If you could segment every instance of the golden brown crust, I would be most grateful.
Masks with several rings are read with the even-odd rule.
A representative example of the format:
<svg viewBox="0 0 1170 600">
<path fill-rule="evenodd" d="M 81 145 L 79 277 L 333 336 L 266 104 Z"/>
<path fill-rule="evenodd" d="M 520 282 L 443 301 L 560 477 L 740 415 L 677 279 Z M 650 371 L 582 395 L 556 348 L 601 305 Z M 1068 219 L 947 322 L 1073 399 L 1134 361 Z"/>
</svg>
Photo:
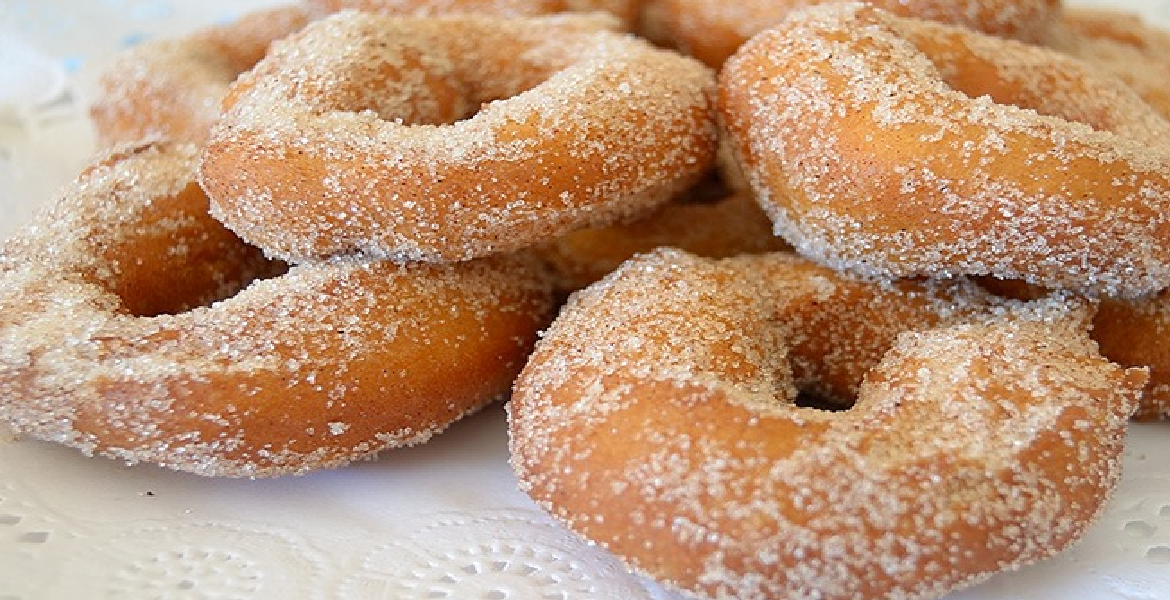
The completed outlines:
<svg viewBox="0 0 1170 600">
<path fill-rule="evenodd" d="M 1170 125 L 1122 83 L 1058 52 L 933 23 L 903 19 L 855 3 L 808 8 L 784 26 L 757 36 L 723 67 L 720 84 L 721 117 L 750 184 L 782 233 L 799 252 L 836 268 L 889 277 L 916 276 L 992 275 L 1045 286 L 1132 297 L 1170 286 L 1170 191 L 1170 159 L 1164 149 Z"/>
<path fill-rule="evenodd" d="M 199 143 L 205 141 L 220 111 L 220 103 L 231 82 L 261 59 L 272 42 L 302 28 L 310 18 L 299 5 L 252 12 L 233 23 L 205 28 L 183 38 L 148 41 L 126 50 L 104 69 L 98 84 L 97 98 L 90 112 L 102 147 L 153 138 Z"/>
<path fill-rule="evenodd" d="M 678 48 L 711 66 L 718 67 L 753 35 L 782 23 L 789 14 L 806 7 L 822 4 L 827 0 L 752 0 L 737 2 L 722 0 L 648 0 L 645 8 L 644 25 L 650 37 Z M 867 0 L 868 4 L 901 16 L 918 18 L 948 23 L 993 35 L 1033 42 L 1047 39 L 1049 30 L 1058 19 L 1061 2 L 1055 0 Z"/>
<path fill-rule="evenodd" d="M 935 598 L 995 573 L 1050 556 L 1077 540 L 1099 512 L 1116 482 L 1126 422 L 1146 373 L 1123 369 L 1101 358 L 1087 335 L 1087 305 L 1067 298 L 995 305 L 967 284 L 866 283 L 783 253 L 713 261 L 667 250 L 632 259 L 601 282 L 575 295 L 546 333 L 517 381 L 509 408 L 512 463 L 527 493 L 573 529 L 621 556 L 634 568 L 700 597 L 751 600 L 770 598 Z M 813 348 L 822 367 L 858 391 L 855 405 L 844 412 L 830 412 L 792 406 L 802 384 L 795 378 Z"/>
<path fill-rule="evenodd" d="M 606 223 L 643 213 L 693 184 L 713 166 L 716 142 L 713 74 L 701 64 L 609 30 L 613 19 L 578 15 L 517 20 L 475 16 L 413 18 L 342 12 L 319 21 L 284 42 L 235 85 L 203 158 L 200 178 L 212 199 L 214 214 L 245 239 L 278 257 L 294 259 L 350 254 L 428 261 L 460 260 L 528 246 L 582 227 Z"/>
<path fill-rule="evenodd" d="M 504 256 L 452 265 L 397 265 L 390 263 L 339 261 L 296 266 L 273 274 L 271 266 L 206 215 L 207 200 L 191 186 L 197 157 L 196 148 L 149 145 L 123 151 L 87 170 L 64 194 L 54 209 L 2 247 L 0 267 L 0 419 L 22 433 L 128 461 L 144 461 L 205 475 L 263 477 L 342 465 L 385 448 L 422 442 L 460 417 L 507 393 L 553 303 L 547 275 L 534 257 Z M 202 281 L 208 290 L 190 289 L 190 298 L 159 304 L 155 292 L 187 279 Z M 224 252 L 258 261 L 225 261 L 214 269 L 194 262 Z"/>
</svg>

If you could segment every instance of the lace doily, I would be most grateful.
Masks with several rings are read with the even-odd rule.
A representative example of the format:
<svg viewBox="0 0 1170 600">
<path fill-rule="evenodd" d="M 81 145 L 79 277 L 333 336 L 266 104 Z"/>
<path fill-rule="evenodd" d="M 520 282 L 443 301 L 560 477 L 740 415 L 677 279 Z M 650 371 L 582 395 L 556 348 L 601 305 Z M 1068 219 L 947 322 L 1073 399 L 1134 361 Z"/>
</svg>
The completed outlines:
<svg viewBox="0 0 1170 600">
<path fill-rule="evenodd" d="M 0 600 L 96 598 L 227 599 L 345 598 L 355 600 L 578 600 L 665 600 L 678 597 L 627 571 L 615 558 L 557 526 L 520 492 L 508 467 L 504 411 L 497 406 L 458 424 L 423 447 L 385 452 L 378 460 L 303 477 L 259 481 L 206 479 L 146 466 L 129 467 L 113 461 L 84 458 L 72 450 L 40 442 L 0 439 Z M 86 90 L 97 64 L 119 49 L 148 37 L 174 35 L 278 1 L 244 3 L 221 0 L 192 3 L 157 0 L 8 0 L 0 5 L 0 238 L 10 234 L 80 170 L 92 151 L 93 135 L 86 117 Z M 1047 562 L 996 577 L 947 600 L 1170 600 L 1170 424 L 1135 425 L 1125 459 L 1125 477 L 1108 511 L 1078 547 Z M 1130 9 L 1170 26 L 1170 1 L 1099 0 L 1094 4 Z"/>
</svg>

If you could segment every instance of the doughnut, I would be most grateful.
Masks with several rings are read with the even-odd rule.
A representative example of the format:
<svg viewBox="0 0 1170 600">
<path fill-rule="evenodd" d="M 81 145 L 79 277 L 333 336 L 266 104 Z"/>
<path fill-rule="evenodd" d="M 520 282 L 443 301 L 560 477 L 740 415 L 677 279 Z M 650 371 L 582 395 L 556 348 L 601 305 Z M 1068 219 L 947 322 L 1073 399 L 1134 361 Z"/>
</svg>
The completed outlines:
<svg viewBox="0 0 1170 600">
<path fill-rule="evenodd" d="M 649 0 L 643 9 L 643 27 L 648 37 L 677 48 L 713 67 L 719 67 L 741 45 L 757 33 L 783 22 L 787 15 L 800 9 L 825 3 L 831 0 L 805 0 L 729 2 L 722 0 Z M 948 23 L 998 36 L 1036 43 L 1044 40 L 1060 15 L 1061 3 L 1057 0 L 870 0 L 866 3 L 901 16 L 913 17 Z"/>
<path fill-rule="evenodd" d="M 721 192 L 716 190 L 717 198 L 696 198 L 689 193 L 660 207 L 647 216 L 632 222 L 575 231 L 539 248 L 540 253 L 552 266 L 562 291 L 569 292 L 585 287 L 611 272 L 627 259 L 659 247 L 675 247 L 703 256 L 718 258 L 747 253 L 759 253 L 787 249 L 787 244 L 771 233 L 771 222 L 750 194 Z"/>
<path fill-rule="evenodd" d="M 261 60 L 271 43 L 303 27 L 309 21 L 306 11 L 297 5 L 259 11 L 245 16 L 234 22 L 205 28 L 183 38 L 146 41 L 119 53 L 101 73 L 90 112 L 100 146 L 107 147 L 120 143 L 156 138 L 197 143 L 205 141 L 218 114 L 221 100 L 233 80 Z"/>
<path fill-rule="evenodd" d="M 1106 10 L 1080 7 L 1071 7 L 1065 10 L 1058 26 L 1054 28 L 1048 45 L 1107 70 L 1133 87 L 1138 94 L 1165 117 L 1170 118 L 1170 86 L 1166 85 L 1170 77 L 1170 32 L 1145 23 L 1136 15 Z"/>
<path fill-rule="evenodd" d="M 319 14 L 329 14 L 345 10 L 406 15 L 483 14 L 506 16 L 530 16 L 545 15 L 563 12 L 582 12 L 605 11 L 619 18 L 623 23 L 633 26 L 637 21 L 641 0 L 306 0 L 306 5 Z"/>
<path fill-rule="evenodd" d="M 403 261 L 456 261 L 532 246 L 578 229 L 636 217 L 691 186 L 712 168 L 717 144 L 714 104 L 714 73 L 697 62 L 610 29 L 616 21 L 601 15 L 564 15 L 517 20 L 468 15 L 424 18 L 345 12 L 317 21 L 275 46 L 267 57 L 234 84 L 203 155 L 200 179 L 212 200 L 212 213 L 244 239 L 275 257 L 295 261 L 354 254 Z"/>
<path fill-rule="evenodd" d="M 0 397 L 0 422 L 29 437 L 62 443 L 88 454 L 149 463 L 207 476 L 268 477 L 339 466 L 387 448 L 422 443 L 455 420 L 504 395 L 553 309 L 548 276 L 534 256 L 503 255 L 452 265 L 402 265 L 352 260 L 275 267 L 208 216 L 208 201 L 194 183 L 198 150 L 194 145 L 148 144 L 118 148 L 85 170 L 46 214 L 0 247 Z M 188 298 L 154 299 L 158 290 L 171 290 Z"/>
<path fill-rule="evenodd" d="M 610 276 L 574 295 L 544 335 L 515 384 L 508 411 L 513 466 L 525 491 L 565 525 L 623 558 L 631 568 L 701 598 L 929 599 L 1054 554 L 1077 540 L 1098 514 L 1117 481 L 1126 422 L 1146 376 L 1141 369 L 1126 370 L 1103 359 L 1087 336 L 1089 305 L 1066 294 L 1030 303 L 991 302 L 968 282 L 883 284 L 864 281 L 783 252 L 710 260 L 673 250 L 661 250 L 626 262 Z M 801 405 L 802 391 L 832 392 L 839 387 L 856 389 L 855 402 L 840 411 Z M 821 365 L 827 379 L 804 383 L 806 361 Z"/>
<path fill-rule="evenodd" d="M 506 15 L 539 15 L 571 10 L 580 11 L 607 10 L 629 23 L 633 22 L 633 3 L 628 0 L 554 1 L 501 0 L 478 2 L 466 0 L 308 0 L 301 5 L 273 8 L 250 13 L 234 22 L 206 27 L 184 38 L 151 40 L 132 47 L 117 55 L 100 75 L 90 111 L 100 145 L 107 147 L 120 143 L 156 138 L 199 143 L 206 140 L 211 126 L 219 115 L 220 104 L 230 84 L 242 73 L 250 69 L 263 57 L 271 43 L 304 27 L 310 20 L 348 9 L 422 15 L 471 12 Z"/>
<path fill-rule="evenodd" d="M 806 9 L 779 27 L 756 36 L 726 63 L 720 75 L 720 116 L 738 164 L 780 234 L 800 253 L 833 268 L 882 277 L 983 275 L 1022 280 L 1045 287 L 1131 298 L 1170 287 L 1170 159 L 1164 150 L 1170 125 L 1121 82 L 1054 50 L 991 37 L 942 24 L 906 19 L 861 4 L 835 4 Z"/>
</svg>

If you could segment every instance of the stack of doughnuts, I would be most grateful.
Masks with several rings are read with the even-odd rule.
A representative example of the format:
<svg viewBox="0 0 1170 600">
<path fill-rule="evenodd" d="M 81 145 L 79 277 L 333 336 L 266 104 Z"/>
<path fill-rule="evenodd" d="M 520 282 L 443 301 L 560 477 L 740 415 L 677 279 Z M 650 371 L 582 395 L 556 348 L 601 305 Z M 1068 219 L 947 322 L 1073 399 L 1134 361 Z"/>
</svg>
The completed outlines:
<svg viewBox="0 0 1170 600">
<path fill-rule="evenodd" d="M 535 247 L 574 229 L 602 226 L 652 211 L 708 175 L 716 153 L 714 74 L 698 62 L 620 32 L 622 21 L 606 14 L 544 14 L 574 7 L 550 4 L 525 19 L 458 12 L 430 17 L 331 9 L 319 4 L 268 10 L 179 39 L 149 42 L 115 59 L 92 110 L 101 140 L 111 145 L 43 214 L 0 247 L 0 417 L 17 431 L 95 454 L 214 476 L 269 477 L 343 465 L 388 448 L 424 442 L 459 418 L 505 396 L 555 306 L 557 289 L 547 260 Z"/>
<path fill-rule="evenodd" d="M 451 423 L 505 394 L 553 307 L 548 278 L 533 255 L 503 255 L 451 265 L 407 264 L 364 260 L 315 261 L 290 266 L 264 257 L 209 216 L 207 199 L 195 181 L 199 149 L 187 143 L 149 142 L 120 147 L 92 164 L 42 217 L 7 242 L 0 253 L 1 417 L 19 432 L 129 462 L 147 462 L 204 475 L 261 478 L 343 465 L 386 448 L 421 443 Z"/>
<path fill-rule="evenodd" d="M 1163 356 L 1150 318 L 1170 282 L 1170 254 L 1164 241 L 1170 233 L 1170 149 L 1165 146 L 1170 123 L 1123 80 L 1060 52 L 931 23 L 901 19 L 871 8 L 806 11 L 806 17 L 752 40 L 721 73 L 721 115 L 740 166 L 781 234 L 802 254 L 839 269 L 879 277 L 976 275 L 1103 297 L 1107 308 L 1093 330 L 1108 356 L 1127 365 L 1151 366 L 1155 383 L 1145 395 L 1139 415 L 1143 418 L 1169 418 Z M 776 96 L 799 99 L 772 113 L 756 99 Z M 765 80 L 779 55 L 794 57 L 783 76 Z M 824 40 L 862 29 L 868 33 L 831 46 Z M 877 92 L 884 87 L 902 92 L 888 96 Z M 818 59 L 831 51 L 833 61 Z"/>
<path fill-rule="evenodd" d="M 1149 103 L 1154 95 L 1062 46 L 1081 21 L 1064 17 L 1056 3 L 999 3 L 1004 10 L 1037 9 L 1036 27 L 1012 20 L 1011 40 L 951 24 L 903 17 L 878 3 L 827 3 L 799 10 L 774 3 L 743 30 L 761 33 L 705 49 L 672 33 L 713 30 L 702 11 L 673 17 L 656 34 L 720 67 L 718 107 L 730 178 L 754 197 L 795 252 L 713 259 L 669 249 L 641 255 L 569 299 L 518 377 L 509 406 L 512 462 L 526 492 L 572 529 L 623 557 L 632 568 L 703 598 L 933 598 L 1058 552 L 1076 542 L 1110 498 L 1127 420 L 1167 416 L 1159 335 L 1169 272 L 1170 156 L 1164 149 L 1170 123 Z M 752 12 L 706 3 L 722 19 Z M 684 2 L 654 2 L 660 11 Z"/>
<path fill-rule="evenodd" d="M 310 0 L 126 51 L 101 80 L 92 113 L 104 150 L 41 216 L 0 248 L 0 419 L 19 432 L 104 456 L 214 476 L 267 477 L 338 467 L 393 447 L 424 442 L 459 418 L 508 395 L 509 449 L 521 489 L 567 526 L 670 587 L 704 598 L 932 598 L 1059 552 L 1077 541 L 1110 499 L 1129 420 L 1170 418 L 1170 361 L 1159 344 L 1170 295 L 1170 157 L 1165 84 L 1139 75 L 1120 57 L 1167 48 L 1167 36 L 1113 14 L 1066 10 L 1055 0 L 737 3 L 672 0 L 494 1 Z"/>
</svg>

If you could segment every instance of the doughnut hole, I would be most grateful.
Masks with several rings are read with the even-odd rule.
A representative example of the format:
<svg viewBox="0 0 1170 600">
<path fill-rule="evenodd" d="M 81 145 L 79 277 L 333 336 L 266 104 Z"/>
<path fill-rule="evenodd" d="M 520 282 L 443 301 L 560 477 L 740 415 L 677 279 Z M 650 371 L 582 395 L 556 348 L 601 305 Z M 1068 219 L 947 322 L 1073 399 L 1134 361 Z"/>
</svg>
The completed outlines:
<svg viewBox="0 0 1170 600">
<path fill-rule="evenodd" d="M 137 218 L 140 222 L 121 239 L 101 241 L 96 248 L 102 269 L 90 275 L 121 300 L 123 310 L 133 316 L 145 317 L 179 313 L 232 296 L 255 280 L 277 276 L 288 270 L 284 262 L 266 259 L 259 249 L 248 245 L 208 215 L 208 200 L 196 183 L 190 183 L 175 195 L 157 197 Z"/>
<path fill-rule="evenodd" d="M 798 393 L 795 405 L 837 411 L 853 407 L 859 387 L 865 376 L 893 346 L 898 335 L 910 327 L 908 317 L 916 327 L 926 327 L 939 323 L 943 317 L 939 302 L 943 298 L 976 293 L 962 286 L 940 287 L 933 293 L 922 282 L 908 281 L 898 283 L 831 285 L 826 280 L 824 287 L 806 285 L 804 292 L 785 299 L 775 307 L 771 317 L 785 330 L 785 341 Z M 807 269 L 814 280 L 818 277 L 814 269 Z"/>
</svg>

